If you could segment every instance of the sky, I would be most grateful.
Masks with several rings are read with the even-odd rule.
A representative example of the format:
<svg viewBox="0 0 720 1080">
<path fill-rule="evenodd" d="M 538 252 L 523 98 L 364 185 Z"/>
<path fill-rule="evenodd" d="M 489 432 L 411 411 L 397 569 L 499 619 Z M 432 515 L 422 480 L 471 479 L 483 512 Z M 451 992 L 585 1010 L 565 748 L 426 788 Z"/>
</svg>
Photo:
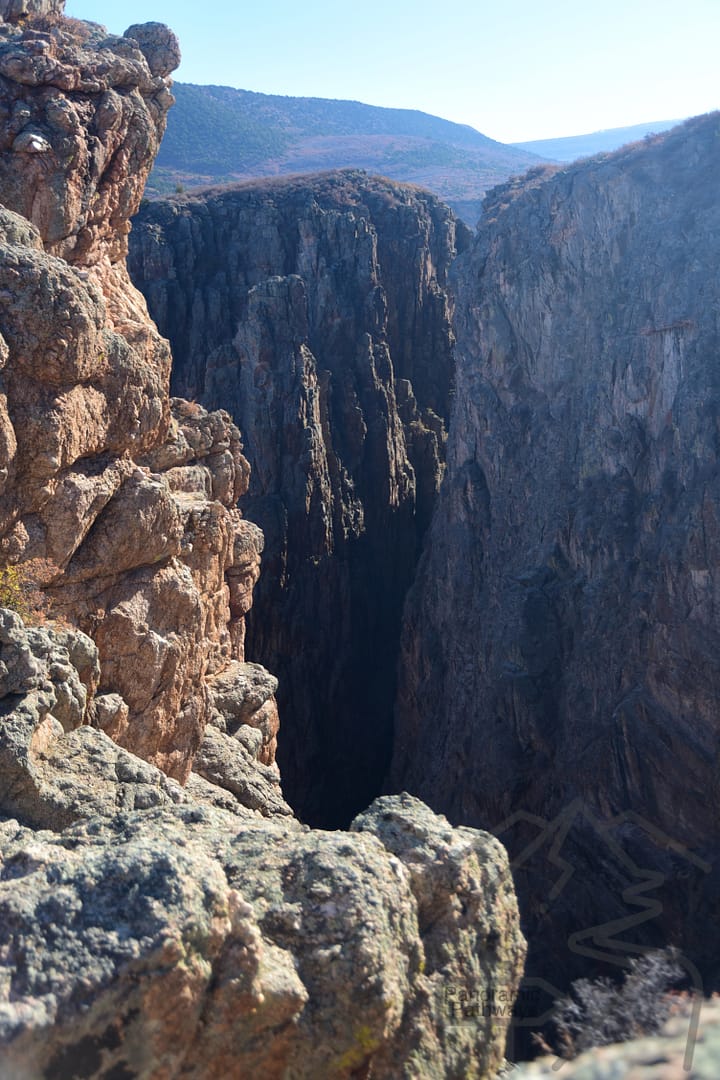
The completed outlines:
<svg viewBox="0 0 720 1080">
<path fill-rule="evenodd" d="M 365 0 L 360 4 L 331 0 L 207 0 L 66 0 L 66 14 L 101 23 L 120 35 L 131 23 L 155 21 L 168 23 L 179 36 L 184 58 L 175 76 L 178 81 L 232 86 L 264 93 L 349 99 L 381 106 L 417 109 L 471 126 L 502 142 L 551 138 L 646 122 L 684 118 L 720 107 L 720 83 L 717 53 L 720 36 L 720 0 L 468 0 Z"/>
</svg>

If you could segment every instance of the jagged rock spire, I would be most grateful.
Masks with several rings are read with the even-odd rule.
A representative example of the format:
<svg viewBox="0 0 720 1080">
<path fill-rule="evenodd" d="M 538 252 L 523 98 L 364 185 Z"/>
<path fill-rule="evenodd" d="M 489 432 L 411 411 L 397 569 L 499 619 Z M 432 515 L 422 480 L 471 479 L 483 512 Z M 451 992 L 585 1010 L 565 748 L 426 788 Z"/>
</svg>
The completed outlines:
<svg viewBox="0 0 720 1080">
<path fill-rule="evenodd" d="M 135 40 L 146 59 L 152 75 L 156 77 L 166 77 L 179 66 L 181 56 L 179 43 L 175 34 L 166 25 L 156 22 L 148 22 L 143 24 L 134 24 L 125 31 L 124 37 Z"/>
</svg>

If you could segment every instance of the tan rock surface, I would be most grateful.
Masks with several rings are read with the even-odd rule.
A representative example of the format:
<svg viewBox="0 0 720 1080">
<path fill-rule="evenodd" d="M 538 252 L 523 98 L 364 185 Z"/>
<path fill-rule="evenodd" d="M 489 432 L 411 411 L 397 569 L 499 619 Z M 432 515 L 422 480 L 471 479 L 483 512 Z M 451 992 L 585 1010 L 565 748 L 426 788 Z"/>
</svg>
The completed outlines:
<svg viewBox="0 0 720 1080">
<path fill-rule="evenodd" d="M 65 0 L 0 0 L 0 19 L 14 21 L 30 14 L 38 15 L 63 12 Z"/>
<path fill-rule="evenodd" d="M 19 1080 L 70 1073 L 97 1080 L 111 1072 L 140 1080 L 245 1077 L 345 1080 L 366 1075 L 378 1080 L 439 1080 L 444 1077 L 490 1079 L 502 1058 L 504 1027 L 452 1023 L 444 993 L 456 977 L 473 994 L 487 993 L 492 979 L 512 978 L 523 955 L 513 897 L 500 901 L 496 883 L 509 880 L 499 845 L 477 833 L 472 845 L 448 841 L 446 874 L 454 890 L 444 897 L 430 884 L 440 907 L 459 906 L 473 895 L 485 895 L 481 936 L 461 929 L 447 938 L 445 974 L 426 974 L 426 932 L 419 917 L 424 878 L 431 865 L 409 872 L 381 835 L 308 832 L 293 822 L 241 820 L 223 810 L 183 805 L 121 812 L 110 819 L 95 816 L 58 834 L 32 831 L 11 820 L 0 823 L 0 1075 Z M 419 803 L 394 808 L 410 829 L 420 819 L 429 833 L 447 827 Z M 503 963 L 482 935 L 511 930 Z M 481 874 L 467 879 L 470 846 L 484 864 Z"/>
<path fill-rule="evenodd" d="M 0 26 L 0 109 L 6 118 L 0 133 L 0 244 L 0 559 L 38 568 L 55 613 L 87 632 L 97 643 L 102 664 L 103 731 L 180 781 L 186 780 L 213 706 L 204 679 L 244 660 L 244 616 L 250 607 L 262 543 L 258 529 L 243 522 L 234 505 L 249 481 L 239 434 L 227 415 L 169 399 L 170 352 L 148 316 L 143 297 L 130 283 L 125 266 L 127 236 L 172 103 L 169 74 L 180 58 L 173 33 L 159 23 L 131 27 L 123 38 L 108 36 L 102 27 L 67 19 L 46 4 L 41 14 Z M 264 765 L 274 761 L 273 706 L 263 703 Z"/>
</svg>

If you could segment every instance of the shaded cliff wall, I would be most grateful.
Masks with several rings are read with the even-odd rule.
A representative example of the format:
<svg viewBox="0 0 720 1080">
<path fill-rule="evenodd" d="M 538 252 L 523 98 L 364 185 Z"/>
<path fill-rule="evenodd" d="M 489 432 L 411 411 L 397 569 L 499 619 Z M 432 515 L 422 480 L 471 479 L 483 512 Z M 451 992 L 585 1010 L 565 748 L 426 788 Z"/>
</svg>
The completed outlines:
<svg viewBox="0 0 720 1080">
<path fill-rule="evenodd" d="M 400 615 L 443 472 L 445 429 L 453 378 L 452 338 L 446 276 L 457 245 L 466 243 L 469 233 L 435 197 L 419 191 L 350 171 L 316 177 L 257 184 L 147 204 L 134 221 L 129 268 L 159 326 L 173 344 L 175 390 L 213 407 L 228 408 L 242 429 L 252 480 L 242 508 L 266 533 L 264 564 L 248 638 L 251 654 L 278 674 L 283 733 L 279 755 L 285 790 L 301 816 L 326 826 L 342 823 L 376 794 L 389 763 Z"/>
<path fill-rule="evenodd" d="M 718 755 L 720 751 L 720 489 L 718 482 L 720 391 L 720 201 L 720 119 L 714 114 L 620 152 L 507 185 L 491 193 L 475 245 L 456 263 L 458 375 L 446 479 L 408 606 L 403 633 L 392 786 L 415 792 L 457 821 L 498 829 L 510 845 L 532 951 L 528 970 L 577 975 L 589 962 L 618 963 L 631 947 L 608 940 L 675 941 L 703 955 L 706 920 L 717 916 L 717 877 L 705 855 L 718 852 Z M 646 900 L 623 891 L 640 885 Z"/>
</svg>

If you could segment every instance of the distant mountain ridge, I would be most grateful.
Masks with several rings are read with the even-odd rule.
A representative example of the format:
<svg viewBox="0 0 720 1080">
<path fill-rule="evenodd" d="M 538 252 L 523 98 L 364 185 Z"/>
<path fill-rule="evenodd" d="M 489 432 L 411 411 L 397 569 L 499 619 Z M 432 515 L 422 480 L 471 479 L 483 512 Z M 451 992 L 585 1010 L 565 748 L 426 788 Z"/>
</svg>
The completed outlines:
<svg viewBox="0 0 720 1080">
<path fill-rule="evenodd" d="M 230 182 L 266 176 L 315 172 L 348 167 L 358 168 L 430 189 L 444 199 L 466 222 L 475 225 L 485 191 L 540 162 L 538 155 L 490 139 L 473 128 L 414 110 L 383 108 L 352 101 L 278 96 L 225 87 L 175 83 L 173 90 L 176 100 L 157 162 L 147 188 L 149 194 L 167 193 L 177 188 Z"/>
<path fill-rule="evenodd" d="M 558 162 L 567 162 L 604 152 L 611 152 L 629 143 L 641 139 L 650 134 L 658 134 L 681 123 L 681 119 L 648 122 L 630 126 L 602 130 L 581 135 L 513 143 L 515 147 Z"/>
</svg>

